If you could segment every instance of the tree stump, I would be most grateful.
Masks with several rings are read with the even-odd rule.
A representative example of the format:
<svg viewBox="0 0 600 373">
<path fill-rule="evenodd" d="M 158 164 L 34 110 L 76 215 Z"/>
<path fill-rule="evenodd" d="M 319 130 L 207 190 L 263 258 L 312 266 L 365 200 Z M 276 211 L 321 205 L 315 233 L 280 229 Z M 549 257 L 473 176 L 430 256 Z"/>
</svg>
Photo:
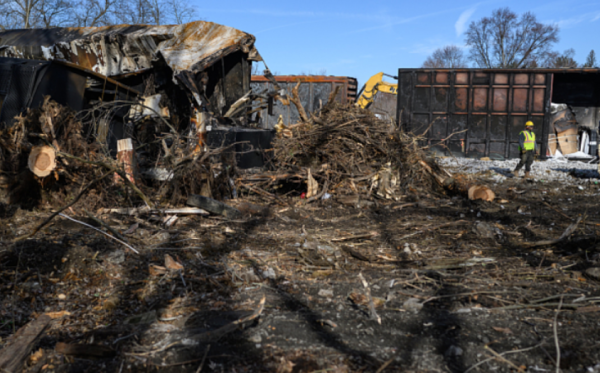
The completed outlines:
<svg viewBox="0 0 600 373">
<path fill-rule="evenodd" d="M 45 177 L 49 175 L 56 167 L 56 156 L 55 152 L 53 148 L 49 146 L 42 146 L 38 147 L 34 147 L 30 153 L 28 161 L 28 167 L 36 176 L 41 177 Z"/>
</svg>

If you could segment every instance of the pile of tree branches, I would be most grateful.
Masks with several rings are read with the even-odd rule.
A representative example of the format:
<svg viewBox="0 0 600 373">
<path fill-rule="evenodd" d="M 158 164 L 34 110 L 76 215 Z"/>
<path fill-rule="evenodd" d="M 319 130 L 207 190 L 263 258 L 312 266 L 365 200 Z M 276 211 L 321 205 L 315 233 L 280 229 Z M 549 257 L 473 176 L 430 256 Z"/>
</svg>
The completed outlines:
<svg viewBox="0 0 600 373">
<path fill-rule="evenodd" d="M 309 119 L 304 114 L 305 121 L 288 127 L 278 126 L 278 137 L 274 142 L 274 151 L 272 165 L 275 171 L 251 175 L 240 180 L 240 186 L 254 192 L 271 193 L 277 190 L 287 190 L 284 184 L 297 184 L 296 192 L 304 192 L 309 200 L 320 198 L 327 193 L 333 195 L 359 195 L 390 199 L 398 199 L 407 193 L 426 194 L 434 192 L 437 187 L 432 173 L 443 174 L 433 159 L 428 158 L 420 146 L 418 137 L 405 133 L 392 122 L 381 120 L 369 111 L 353 105 L 341 105 L 331 99 L 318 116 L 313 116 Z"/>
</svg>

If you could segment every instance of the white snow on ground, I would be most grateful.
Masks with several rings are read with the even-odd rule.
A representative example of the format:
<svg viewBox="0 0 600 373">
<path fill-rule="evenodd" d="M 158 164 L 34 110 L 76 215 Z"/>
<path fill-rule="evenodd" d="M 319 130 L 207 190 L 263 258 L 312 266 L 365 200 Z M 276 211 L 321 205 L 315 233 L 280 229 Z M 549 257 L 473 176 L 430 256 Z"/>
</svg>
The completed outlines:
<svg viewBox="0 0 600 373">
<path fill-rule="evenodd" d="M 534 161 L 532 167 L 531 176 L 538 182 L 560 182 L 566 185 L 575 185 L 583 187 L 589 186 L 593 186 L 596 191 L 600 183 L 600 175 L 598 172 L 598 164 L 590 164 L 589 161 L 570 161 L 563 158 L 559 159 L 551 159 L 544 161 Z M 502 183 L 507 180 L 513 178 L 512 172 L 518 163 L 518 159 L 513 159 L 502 161 L 484 161 L 476 159 L 464 158 L 443 157 L 437 159 L 439 164 L 447 169 L 451 172 L 467 174 L 479 174 L 478 177 L 483 177 L 495 183 Z M 520 172 L 521 178 L 524 173 L 524 167 Z"/>
</svg>

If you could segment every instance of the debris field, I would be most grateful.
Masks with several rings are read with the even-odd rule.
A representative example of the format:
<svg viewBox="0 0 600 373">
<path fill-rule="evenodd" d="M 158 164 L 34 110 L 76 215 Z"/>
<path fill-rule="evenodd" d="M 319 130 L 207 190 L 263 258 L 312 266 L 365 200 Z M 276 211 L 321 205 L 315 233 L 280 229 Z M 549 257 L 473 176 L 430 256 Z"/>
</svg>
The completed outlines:
<svg viewBox="0 0 600 373">
<path fill-rule="evenodd" d="M 600 370 L 600 308 L 598 239 L 600 219 L 592 201 L 599 189 L 593 182 L 579 189 L 573 173 L 565 180 L 524 180 L 489 169 L 466 175 L 426 155 L 417 138 L 357 107 L 340 105 L 331 100 L 317 115 L 303 114 L 300 124 L 280 126 L 265 169 L 239 170 L 223 148 L 203 149 L 163 124 L 163 137 L 149 143 L 144 162 L 169 175 L 161 180 L 139 178 L 122 158 L 114 159 L 86 136 L 84 119 L 68 115 L 50 101 L 1 134 L 6 202 L 0 205 L 0 367 L 6 371 L 51 372 L 498 372 L 530 371 L 594 372 Z M 52 148 L 56 166 L 48 176 L 34 177 L 27 168 L 30 150 L 44 145 Z M 65 134 L 70 130 L 87 140 L 71 144 Z M 30 172 L 29 180 L 17 172 L 21 169 Z M 493 182 L 500 174 L 504 182 Z"/>
</svg>

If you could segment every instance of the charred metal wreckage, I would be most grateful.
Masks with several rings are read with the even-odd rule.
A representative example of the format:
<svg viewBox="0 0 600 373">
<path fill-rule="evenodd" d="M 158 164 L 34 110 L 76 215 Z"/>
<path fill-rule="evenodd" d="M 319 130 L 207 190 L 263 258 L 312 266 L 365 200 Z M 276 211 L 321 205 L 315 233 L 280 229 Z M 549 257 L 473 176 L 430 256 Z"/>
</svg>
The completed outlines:
<svg viewBox="0 0 600 373">
<path fill-rule="evenodd" d="M 252 92 L 250 87 L 252 62 L 263 61 L 254 45 L 255 37 L 239 30 L 210 22 L 199 21 L 186 24 L 165 26 L 125 25 L 101 27 L 11 30 L 0 32 L 0 97 L 2 101 L 0 112 L 0 123 L 8 124 L 25 109 L 39 107 L 45 96 L 50 95 L 53 100 L 76 111 L 88 109 L 99 103 L 114 102 L 139 102 L 119 111 L 106 125 L 107 140 L 114 150 L 118 140 L 128 137 L 128 123 L 145 116 L 166 117 L 179 132 L 203 132 L 198 137 L 210 142 L 204 134 L 206 127 L 215 129 L 213 142 L 225 139 L 236 141 L 235 137 L 218 132 L 221 125 L 248 127 L 251 123 L 252 104 L 261 107 L 281 98 L 277 83 L 266 68 L 266 75 L 275 88 L 270 92 Z"/>
</svg>

